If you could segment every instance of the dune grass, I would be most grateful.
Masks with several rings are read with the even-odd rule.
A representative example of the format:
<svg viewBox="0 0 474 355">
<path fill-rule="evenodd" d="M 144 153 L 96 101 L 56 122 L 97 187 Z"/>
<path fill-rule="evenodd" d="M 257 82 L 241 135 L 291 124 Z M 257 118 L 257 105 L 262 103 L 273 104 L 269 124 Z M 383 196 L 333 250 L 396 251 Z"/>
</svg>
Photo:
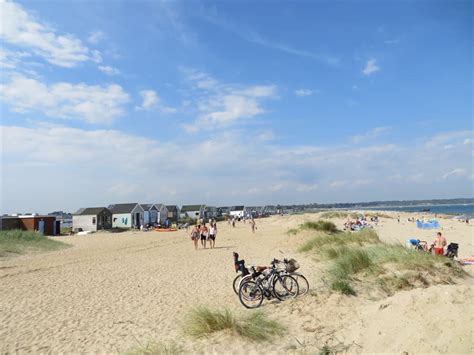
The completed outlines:
<svg viewBox="0 0 474 355">
<path fill-rule="evenodd" d="M 32 251 L 49 251 L 61 249 L 70 246 L 67 244 L 59 241 L 53 240 L 36 232 L 19 230 L 8 230 L 6 231 L 0 231 L 0 257 L 3 257 L 16 254 L 21 254 Z"/>
<path fill-rule="evenodd" d="M 317 254 L 324 255 L 331 259 L 333 259 L 344 253 L 348 245 L 359 245 L 380 243 L 380 239 L 375 231 L 370 229 L 365 229 L 357 233 L 345 232 L 341 232 L 332 234 L 322 233 L 311 238 L 298 248 L 300 252 L 307 252 L 312 251 Z"/>
<path fill-rule="evenodd" d="M 317 221 L 308 221 L 299 226 L 301 227 L 300 228 L 304 230 L 309 230 L 320 231 L 328 233 L 334 233 L 338 232 L 338 230 L 336 226 L 333 222 L 323 220 L 319 220 Z"/>
<path fill-rule="evenodd" d="M 434 256 L 427 253 L 409 249 L 401 245 L 395 245 L 381 243 L 371 246 L 347 246 L 343 253 L 337 256 L 328 271 L 331 288 L 342 293 L 352 295 L 356 293 L 354 287 L 355 282 L 361 285 L 365 283 L 366 287 L 377 286 L 387 294 L 390 295 L 399 290 L 421 286 L 425 287 L 431 284 L 438 284 L 453 283 L 453 277 L 462 277 L 465 273 L 460 267 L 446 258 Z"/>
<path fill-rule="evenodd" d="M 392 219 L 393 218 L 389 215 L 385 213 L 379 212 L 359 212 L 361 213 L 342 211 L 327 211 L 329 212 L 325 212 L 320 215 L 321 218 L 332 219 L 336 218 L 343 219 L 349 218 L 354 219 L 356 219 L 363 215 L 367 218 L 375 217 L 382 218 Z"/>
<path fill-rule="evenodd" d="M 411 249 L 399 244 L 389 244 L 381 242 L 376 232 L 370 229 L 365 229 L 357 233 L 343 232 L 330 234 L 326 233 L 320 233 L 308 240 L 299 247 L 299 251 L 311 253 L 317 258 L 323 257 L 332 261 L 326 271 L 326 277 L 332 290 L 349 295 L 356 295 L 357 290 L 366 291 L 371 287 L 378 288 L 389 296 L 398 290 L 417 287 L 425 287 L 432 284 L 452 283 L 455 277 L 462 277 L 465 273 L 461 267 L 444 257 L 439 257 L 423 252 Z"/>
<path fill-rule="evenodd" d="M 127 355 L 174 355 L 183 353 L 182 347 L 173 342 L 149 342 L 144 345 L 140 345 L 130 350 L 125 353 Z"/>
<path fill-rule="evenodd" d="M 255 311 L 244 317 L 237 317 L 229 309 L 219 310 L 213 310 L 202 306 L 197 308 L 192 309 L 188 315 L 183 326 L 185 333 L 197 338 L 208 336 L 218 331 L 227 330 L 245 338 L 256 341 L 265 341 L 270 340 L 273 336 L 283 334 L 285 328 L 277 322 L 268 318 L 262 311 Z"/>
</svg>

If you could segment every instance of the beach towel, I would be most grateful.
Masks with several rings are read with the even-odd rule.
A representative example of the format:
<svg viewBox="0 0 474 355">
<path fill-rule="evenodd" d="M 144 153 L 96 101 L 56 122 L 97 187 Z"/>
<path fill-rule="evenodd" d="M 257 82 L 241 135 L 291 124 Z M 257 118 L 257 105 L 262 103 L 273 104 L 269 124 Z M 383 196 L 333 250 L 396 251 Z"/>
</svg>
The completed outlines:
<svg viewBox="0 0 474 355">
<path fill-rule="evenodd" d="M 469 257 L 471 258 L 463 258 L 458 261 L 463 265 L 474 265 L 474 257 Z"/>
</svg>

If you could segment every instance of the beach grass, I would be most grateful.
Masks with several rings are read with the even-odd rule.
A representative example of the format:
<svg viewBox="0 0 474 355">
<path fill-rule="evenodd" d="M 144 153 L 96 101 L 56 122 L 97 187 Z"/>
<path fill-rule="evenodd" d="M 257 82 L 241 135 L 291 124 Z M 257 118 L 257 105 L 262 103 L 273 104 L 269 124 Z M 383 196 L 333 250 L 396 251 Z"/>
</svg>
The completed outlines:
<svg viewBox="0 0 474 355">
<path fill-rule="evenodd" d="M 429 286 L 433 284 L 445 284 L 454 283 L 454 278 L 464 276 L 465 272 L 456 264 L 444 257 L 439 257 L 423 252 L 406 248 L 405 246 L 382 243 L 369 246 L 358 246 L 354 245 L 346 248 L 343 253 L 337 256 L 328 271 L 331 288 L 342 293 L 352 295 L 356 293 L 354 284 L 364 287 L 378 287 L 388 295 L 391 295 L 398 290 Z"/>
<path fill-rule="evenodd" d="M 174 342 L 149 342 L 146 344 L 140 345 L 130 350 L 125 353 L 127 355 L 173 355 L 182 354 L 183 352 L 182 348 Z"/>
<path fill-rule="evenodd" d="M 439 284 L 454 283 L 454 278 L 464 276 L 465 272 L 457 264 L 446 258 L 432 255 L 428 253 L 408 248 L 400 244 L 390 244 L 381 242 L 376 232 L 370 228 L 358 232 L 320 233 L 310 238 L 299 247 L 298 251 L 310 253 L 317 258 L 323 258 L 331 260 L 326 271 L 326 278 L 329 282 L 330 289 L 348 295 L 356 295 L 358 291 L 366 292 L 370 288 L 376 288 L 387 295 L 391 295 L 398 290 L 420 287 L 426 287 L 432 284 Z"/>
<path fill-rule="evenodd" d="M 69 245 L 65 243 L 51 239 L 36 232 L 19 230 L 8 230 L 6 231 L 0 231 L 0 257 L 18 254 L 22 254 L 33 251 L 52 251 L 68 247 Z"/>
<path fill-rule="evenodd" d="M 348 245 L 359 245 L 380 243 L 380 239 L 375 231 L 370 229 L 365 229 L 356 233 L 346 232 L 342 232 L 329 234 L 325 233 L 321 233 L 314 236 L 299 247 L 299 252 L 307 252 L 312 251 L 317 254 L 326 256 L 331 259 L 333 259 L 344 253 Z"/>
<path fill-rule="evenodd" d="M 300 228 L 304 230 L 309 230 L 320 231 L 328 233 L 334 233 L 338 232 L 338 230 L 336 226 L 333 222 L 329 221 L 321 220 L 317 220 L 319 221 L 308 221 L 299 226 L 301 227 Z"/>
<path fill-rule="evenodd" d="M 389 215 L 385 213 L 379 212 L 364 212 L 356 213 L 358 212 L 337 211 L 327 211 L 329 212 L 325 212 L 320 215 L 321 218 L 330 219 L 338 218 L 339 219 L 345 219 L 349 218 L 352 219 L 356 219 L 363 215 L 367 218 L 375 217 L 382 218 L 392 219 L 393 218 Z"/>
<path fill-rule="evenodd" d="M 338 218 L 341 219 L 346 219 L 347 217 L 354 218 L 354 219 L 358 217 L 358 214 L 356 213 L 352 213 L 344 211 L 330 211 L 326 212 L 323 212 L 320 216 L 321 218 L 330 219 Z"/>
<path fill-rule="evenodd" d="M 256 311 L 242 317 L 237 317 L 229 309 L 219 310 L 213 310 L 203 306 L 192 309 L 186 318 L 184 325 L 184 332 L 189 335 L 198 338 L 205 337 L 219 331 L 228 330 L 242 337 L 255 341 L 269 341 L 273 336 L 283 334 L 286 329 L 282 325 L 275 321 L 270 319 L 261 311 Z"/>
</svg>

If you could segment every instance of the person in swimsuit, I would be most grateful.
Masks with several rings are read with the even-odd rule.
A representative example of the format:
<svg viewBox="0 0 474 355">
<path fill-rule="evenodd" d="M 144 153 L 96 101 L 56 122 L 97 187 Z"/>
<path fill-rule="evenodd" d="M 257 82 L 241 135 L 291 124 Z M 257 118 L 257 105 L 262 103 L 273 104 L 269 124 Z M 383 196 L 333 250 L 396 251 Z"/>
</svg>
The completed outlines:
<svg viewBox="0 0 474 355">
<path fill-rule="evenodd" d="M 215 246 L 215 241 L 217 229 L 216 228 L 216 223 L 213 223 L 211 222 L 209 230 L 209 235 L 208 239 L 209 239 L 210 248 L 214 248 Z"/>
<path fill-rule="evenodd" d="M 437 232 L 437 235 L 434 242 L 434 254 L 437 255 L 443 256 L 444 254 L 444 248 L 446 245 L 447 244 L 446 239 L 447 238 L 443 237 L 441 232 Z"/>
<path fill-rule="evenodd" d="M 208 229 L 205 223 L 200 227 L 201 244 L 203 248 L 206 248 L 206 242 L 208 231 Z"/>
<path fill-rule="evenodd" d="M 193 241 L 195 248 L 196 251 L 198 248 L 199 233 L 201 232 L 199 230 L 200 226 L 198 225 L 196 226 L 194 226 L 191 232 L 191 240 Z"/>
</svg>

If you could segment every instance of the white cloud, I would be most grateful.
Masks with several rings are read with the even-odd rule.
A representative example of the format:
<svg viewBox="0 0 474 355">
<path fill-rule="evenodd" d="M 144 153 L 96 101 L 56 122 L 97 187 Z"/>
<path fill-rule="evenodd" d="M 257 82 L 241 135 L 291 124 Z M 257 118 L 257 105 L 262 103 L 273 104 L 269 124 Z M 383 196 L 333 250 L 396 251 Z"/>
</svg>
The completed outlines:
<svg viewBox="0 0 474 355">
<path fill-rule="evenodd" d="M 140 96 L 141 94 L 143 100 L 141 105 L 140 108 L 145 110 L 150 109 L 158 104 L 158 97 L 155 91 L 151 90 L 143 90 L 141 91 L 140 92 Z"/>
<path fill-rule="evenodd" d="M 434 136 L 428 139 L 425 144 L 427 148 L 449 145 L 455 146 L 458 145 L 464 145 L 472 143 L 473 139 L 473 132 L 468 130 L 462 131 L 453 131 L 441 133 Z"/>
<path fill-rule="evenodd" d="M 302 97 L 306 96 L 310 96 L 313 95 L 314 91 L 309 89 L 299 89 L 294 91 L 295 95 Z"/>
<path fill-rule="evenodd" d="M 88 85 L 83 83 L 75 84 L 61 82 L 50 85 L 45 84 L 35 79 L 28 78 L 21 75 L 12 76 L 10 82 L 0 85 L 0 96 L 10 107 L 13 111 L 22 113 L 39 112 L 47 116 L 55 118 L 63 118 L 80 119 L 92 123 L 109 123 L 124 114 L 124 106 L 129 100 L 129 96 L 119 85 L 113 84 L 105 86 L 93 85 Z"/>
<path fill-rule="evenodd" d="M 104 73 L 108 75 L 113 76 L 120 74 L 120 71 L 117 69 L 113 67 L 109 66 L 98 66 L 98 69 Z"/>
<path fill-rule="evenodd" d="M 465 169 L 457 168 L 445 173 L 442 177 L 442 179 L 445 180 L 451 177 L 461 177 L 466 175 L 466 171 Z"/>
<path fill-rule="evenodd" d="M 39 22 L 35 19 L 21 6 L 10 1 L 0 3 L 2 15 L 2 24 L 0 27 L 0 37 L 7 42 L 24 48 L 43 58 L 50 63 L 56 65 L 64 67 L 73 67 L 82 62 L 89 61 L 100 62 L 101 58 L 100 53 L 89 49 L 82 44 L 81 40 L 70 34 L 58 35 L 55 30 L 48 26 Z"/>
<path fill-rule="evenodd" d="M 187 79 L 188 80 L 194 82 L 197 88 L 200 89 L 212 89 L 218 86 L 218 81 L 208 74 L 203 72 L 192 69 L 186 68 L 182 68 L 181 66 L 181 71 L 186 75 Z"/>
<path fill-rule="evenodd" d="M 32 56 L 28 53 L 23 51 L 10 51 L 6 49 L 2 48 L 0 48 L 0 65 L 2 68 L 9 69 L 16 69 L 18 65 L 22 60 L 23 59 Z"/>
<path fill-rule="evenodd" d="M 353 143 L 357 144 L 365 142 L 369 140 L 377 138 L 383 134 L 389 132 L 391 128 L 389 127 L 374 127 L 376 128 L 372 129 L 365 133 L 360 135 L 353 136 L 351 140 L 352 140 Z"/>
<path fill-rule="evenodd" d="M 320 187 L 319 186 L 318 184 L 300 184 L 296 186 L 296 191 L 301 192 L 311 192 L 316 190 Z"/>
<path fill-rule="evenodd" d="M 219 125 L 229 123 L 242 118 L 249 118 L 255 116 L 264 112 L 264 110 L 259 106 L 258 101 L 254 98 L 241 95 L 223 95 L 211 99 L 205 104 L 201 105 L 201 109 L 204 113 L 201 120 L 200 120 L 202 124 Z"/>
<path fill-rule="evenodd" d="M 346 186 L 348 182 L 347 181 L 335 180 L 337 181 L 333 181 L 328 185 L 332 188 L 338 188 Z"/>
<path fill-rule="evenodd" d="M 102 41 L 106 38 L 106 35 L 101 31 L 94 31 L 96 32 L 92 32 L 87 39 L 88 42 L 93 44 L 97 44 Z"/>
<path fill-rule="evenodd" d="M 155 200 L 170 203 L 203 203 L 218 205 L 353 201 L 445 197 L 470 195 L 472 190 L 472 153 L 461 144 L 446 151 L 441 146 L 427 147 L 423 142 L 405 142 L 403 146 L 375 145 L 366 147 L 328 146 L 281 146 L 256 139 L 258 132 L 254 134 L 233 130 L 213 132 L 210 138 L 203 134 L 198 140 L 179 137 L 172 141 L 160 141 L 109 130 L 89 130 L 42 124 L 35 127 L 1 127 L 4 189 L 0 198 L 4 207 L 20 211 L 26 208 L 45 212 L 54 208 L 72 210 L 89 205 L 106 205 L 114 202 Z M 55 195 L 39 187 L 55 181 Z M 136 187 L 150 185 L 152 180 L 153 190 Z M 189 159 L 190 152 L 201 159 Z M 26 172 L 35 171 L 35 180 Z M 30 197 L 33 192 L 36 197 L 33 201 Z M 9 187 L 22 186 L 20 190 Z M 70 189 L 79 185 L 82 189 Z M 105 161 L 108 169 L 103 169 Z"/>
<path fill-rule="evenodd" d="M 314 59 L 329 66 L 337 66 L 340 62 L 340 58 L 331 54 L 314 52 L 310 50 L 304 50 L 293 47 L 285 43 L 274 41 L 264 37 L 258 33 L 250 29 L 241 27 L 241 24 L 235 26 L 230 19 L 224 19 L 222 16 L 218 17 L 213 15 L 204 14 L 204 18 L 215 25 L 233 33 L 244 40 L 264 47 L 282 52 L 291 55 L 299 56 L 300 57 Z"/>
<path fill-rule="evenodd" d="M 365 67 L 362 72 L 363 72 L 363 74 L 367 76 L 377 72 L 381 69 L 376 65 L 376 59 L 372 59 L 374 58 L 367 60 Z"/>
<path fill-rule="evenodd" d="M 277 89 L 275 85 L 261 85 L 247 86 L 222 84 L 208 74 L 191 69 L 185 68 L 180 68 L 188 81 L 192 86 L 194 90 L 201 90 L 201 95 L 198 100 L 197 105 L 197 110 L 198 118 L 192 123 L 186 123 L 181 126 L 189 133 L 194 133 L 202 129 L 213 129 L 226 126 L 241 120 L 251 118 L 264 113 L 265 111 L 261 106 L 261 100 L 275 97 Z"/>
<path fill-rule="evenodd" d="M 137 110 L 148 110 L 157 109 L 164 113 L 174 113 L 178 111 L 175 108 L 166 106 L 161 104 L 161 100 L 157 94 L 154 90 L 143 90 L 139 92 L 142 98 L 142 104 L 136 107 Z"/>
</svg>

